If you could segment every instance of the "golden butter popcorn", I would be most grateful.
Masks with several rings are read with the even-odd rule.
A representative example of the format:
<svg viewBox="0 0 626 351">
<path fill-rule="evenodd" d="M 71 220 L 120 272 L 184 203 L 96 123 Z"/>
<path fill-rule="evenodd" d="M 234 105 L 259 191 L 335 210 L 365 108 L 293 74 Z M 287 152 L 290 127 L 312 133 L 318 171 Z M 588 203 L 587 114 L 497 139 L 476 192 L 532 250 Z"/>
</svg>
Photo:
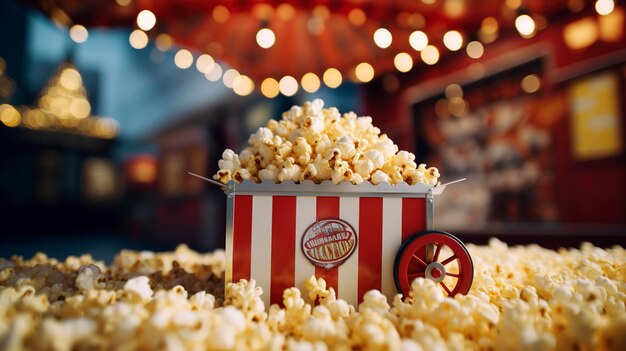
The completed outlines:
<svg viewBox="0 0 626 351">
<path fill-rule="evenodd" d="M 302 182 L 308 180 L 318 183 L 327 180 L 337 184 L 345 181 L 357 184 L 368 181 L 376 185 L 383 182 L 394 184 L 405 182 L 411 185 L 418 183 L 429 185 L 436 185 L 439 177 L 439 171 L 433 167 L 427 168 L 425 164 L 417 165 L 415 161 L 415 155 L 406 151 L 401 151 L 386 134 L 380 134 L 380 130 L 372 125 L 372 117 L 359 117 L 351 111 L 342 116 L 335 107 L 324 108 L 322 100 L 317 99 L 302 106 L 294 106 L 283 114 L 281 121 L 271 120 L 249 137 L 247 147 L 238 154 L 227 148 L 218 162 L 219 171 L 212 178 L 223 183 L 233 180 L 238 183 L 247 180 L 255 182 L 268 181 L 277 183 L 285 181 Z"/>
<path fill-rule="evenodd" d="M 112 350 L 174 349 L 179 350 L 551 350 L 626 350 L 626 283 L 624 279 L 626 252 L 622 246 L 604 250 L 585 243 L 580 249 L 546 250 L 536 245 L 512 247 L 493 239 L 488 246 L 468 245 L 476 267 L 475 281 L 468 296 L 447 297 L 431 280 L 417 278 L 412 282 L 410 296 L 404 298 L 397 294 L 392 302 L 376 290 L 368 291 L 357 308 L 340 299 L 324 280 L 311 276 L 305 283 L 305 293 L 293 287 L 283 291 L 283 305 L 265 306 L 261 298 L 263 291 L 253 280 L 230 283 L 223 288 L 224 252 L 200 254 L 182 245 L 172 252 L 160 253 L 123 250 L 110 265 L 95 261 L 88 255 L 58 261 L 41 254 L 26 260 L 20 257 L 0 261 L 0 336 L 0 350 Z"/>
</svg>

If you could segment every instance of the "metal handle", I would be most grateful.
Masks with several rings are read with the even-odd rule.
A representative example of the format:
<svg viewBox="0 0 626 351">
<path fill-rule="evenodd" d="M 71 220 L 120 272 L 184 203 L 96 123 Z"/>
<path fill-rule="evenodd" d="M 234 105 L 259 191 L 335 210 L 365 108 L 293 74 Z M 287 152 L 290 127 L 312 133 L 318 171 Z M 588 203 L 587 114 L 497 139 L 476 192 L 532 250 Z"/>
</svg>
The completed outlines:
<svg viewBox="0 0 626 351">
<path fill-rule="evenodd" d="M 221 188 L 225 188 L 228 187 L 224 184 L 216 181 L 199 175 L 191 172 L 188 172 L 188 174 L 193 176 L 204 180 L 214 185 L 220 186 Z"/>
</svg>

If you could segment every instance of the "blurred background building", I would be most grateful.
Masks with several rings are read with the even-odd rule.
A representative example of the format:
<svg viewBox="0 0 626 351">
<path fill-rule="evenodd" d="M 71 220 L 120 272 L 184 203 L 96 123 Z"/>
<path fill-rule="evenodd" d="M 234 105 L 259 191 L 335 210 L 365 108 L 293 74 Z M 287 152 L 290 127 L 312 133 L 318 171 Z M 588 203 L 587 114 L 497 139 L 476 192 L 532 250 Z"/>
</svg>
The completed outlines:
<svg viewBox="0 0 626 351">
<path fill-rule="evenodd" d="M 162 250 L 183 242 L 202 251 L 224 246 L 225 196 L 219 189 L 187 175 L 187 171 L 212 175 L 224 148 L 241 149 L 251 133 L 295 104 L 319 97 L 343 111 L 373 116 L 374 123 L 403 149 L 416 153 L 418 161 L 439 167 L 444 182 L 465 177 L 469 180 L 449 188 L 436 204 L 436 228 L 452 232 L 468 242 L 483 243 L 492 235 L 511 243 L 536 243 L 550 247 L 577 246 L 582 240 L 605 246 L 624 243 L 626 232 L 626 156 L 624 146 L 626 118 L 626 51 L 624 2 L 612 0 L 500 0 L 198 1 L 154 0 L 7 0 L 0 3 L 0 207 L 0 256 L 31 255 L 39 249 L 59 257 L 87 252 L 106 259 L 122 248 Z"/>
</svg>

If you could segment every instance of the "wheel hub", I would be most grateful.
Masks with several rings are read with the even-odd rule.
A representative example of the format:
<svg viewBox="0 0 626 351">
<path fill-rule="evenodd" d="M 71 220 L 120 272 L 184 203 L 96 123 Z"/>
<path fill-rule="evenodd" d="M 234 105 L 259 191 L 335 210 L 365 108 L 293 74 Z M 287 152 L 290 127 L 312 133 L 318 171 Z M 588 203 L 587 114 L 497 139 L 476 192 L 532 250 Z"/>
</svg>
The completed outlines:
<svg viewBox="0 0 626 351">
<path fill-rule="evenodd" d="M 425 272 L 425 276 L 429 279 L 435 281 L 433 282 L 438 283 L 440 282 L 445 278 L 446 274 L 445 267 L 441 264 L 438 262 L 431 262 L 426 268 Z"/>
</svg>

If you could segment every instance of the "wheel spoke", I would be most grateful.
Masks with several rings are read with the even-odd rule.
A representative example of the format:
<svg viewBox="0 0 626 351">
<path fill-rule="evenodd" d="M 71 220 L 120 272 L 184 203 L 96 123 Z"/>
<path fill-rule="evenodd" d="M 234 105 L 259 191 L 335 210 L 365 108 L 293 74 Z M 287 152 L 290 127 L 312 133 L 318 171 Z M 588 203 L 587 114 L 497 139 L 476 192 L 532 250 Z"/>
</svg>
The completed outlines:
<svg viewBox="0 0 626 351">
<path fill-rule="evenodd" d="M 439 257 L 440 251 L 441 253 L 441 249 L 443 245 L 444 244 L 437 244 L 437 247 L 434 254 L 432 262 L 437 262 Z"/>
<path fill-rule="evenodd" d="M 419 257 L 414 254 L 411 256 L 422 265 L 425 267 L 427 266 L 427 263 L 425 262 Z"/>
<path fill-rule="evenodd" d="M 416 272 L 414 273 L 410 273 L 406 275 L 410 278 L 421 277 L 425 277 L 425 272 Z"/>
<path fill-rule="evenodd" d="M 460 276 L 460 274 L 458 273 L 452 273 L 446 272 L 446 276 L 456 277 L 459 278 Z"/>
<path fill-rule="evenodd" d="M 449 295 L 451 295 L 451 291 L 443 282 L 443 281 L 439 283 L 448 294 Z"/>
<path fill-rule="evenodd" d="M 454 254 L 448 258 L 440 263 L 443 265 L 444 266 L 451 262 L 457 258 L 456 254 Z"/>
</svg>

